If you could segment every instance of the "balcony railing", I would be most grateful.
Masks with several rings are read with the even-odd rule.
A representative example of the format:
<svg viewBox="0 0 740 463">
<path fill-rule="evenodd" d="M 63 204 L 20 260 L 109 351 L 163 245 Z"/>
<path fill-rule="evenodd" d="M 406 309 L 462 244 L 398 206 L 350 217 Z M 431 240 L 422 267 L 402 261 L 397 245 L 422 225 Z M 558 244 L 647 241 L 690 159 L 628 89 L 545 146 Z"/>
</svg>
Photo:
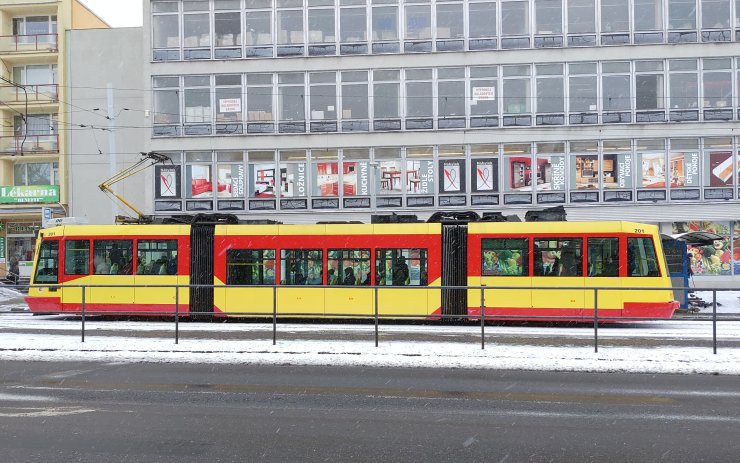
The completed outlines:
<svg viewBox="0 0 740 463">
<path fill-rule="evenodd" d="M 41 52 L 57 52 L 58 34 L 52 34 L 17 35 L 5 36 L 0 36 L 0 53 L 6 53 L 10 52 L 14 53 Z"/>
<path fill-rule="evenodd" d="M 0 100 L 10 104 L 24 104 L 27 98 L 28 103 L 41 103 L 56 102 L 58 99 L 58 84 L 45 84 L 43 85 L 24 85 L 25 90 L 13 85 L 0 85 Z"/>
<path fill-rule="evenodd" d="M 9 136 L 0 136 L 0 154 L 9 154 L 13 155 L 30 154 L 58 153 L 59 147 L 58 135 L 54 134 L 48 135 Z"/>
</svg>

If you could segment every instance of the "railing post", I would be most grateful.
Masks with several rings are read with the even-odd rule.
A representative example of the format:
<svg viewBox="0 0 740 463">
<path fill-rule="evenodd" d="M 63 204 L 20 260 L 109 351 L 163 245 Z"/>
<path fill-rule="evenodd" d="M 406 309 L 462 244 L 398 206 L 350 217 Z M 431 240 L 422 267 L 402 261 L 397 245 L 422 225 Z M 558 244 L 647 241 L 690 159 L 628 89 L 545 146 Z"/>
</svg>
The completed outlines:
<svg viewBox="0 0 740 463">
<path fill-rule="evenodd" d="M 712 304 L 713 308 L 713 318 L 712 316 L 713 324 L 712 322 L 713 328 L 713 353 L 717 355 L 717 338 L 716 333 L 717 311 L 716 288 L 712 290 L 713 296 L 713 300 Z"/>
<path fill-rule="evenodd" d="M 594 352 L 598 354 L 598 288 L 594 288 Z"/>
<path fill-rule="evenodd" d="M 375 335 L 374 333 L 375 341 L 375 347 L 378 347 L 379 343 L 378 326 L 379 321 L 378 306 L 378 287 L 377 284 L 374 288 L 374 323 Z"/>
<path fill-rule="evenodd" d="M 176 285 L 175 288 L 175 343 L 178 344 L 179 342 L 179 285 Z"/>
<path fill-rule="evenodd" d="M 81 302 L 81 315 L 82 319 L 81 328 L 81 342 L 85 343 L 85 295 L 86 291 L 85 290 L 85 285 L 81 286 L 82 293 Z"/>
<path fill-rule="evenodd" d="M 484 290 L 481 286 L 480 293 L 480 315 L 481 337 L 481 349 L 485 349 L 485 311 L 484 294 Z"/>
<path fill-rule="evenodd" d="M 273 315 L 273 345 L 276 345 L 276 334 L 277 312 L 277 286 L 273 284 Z"/>
</svg>

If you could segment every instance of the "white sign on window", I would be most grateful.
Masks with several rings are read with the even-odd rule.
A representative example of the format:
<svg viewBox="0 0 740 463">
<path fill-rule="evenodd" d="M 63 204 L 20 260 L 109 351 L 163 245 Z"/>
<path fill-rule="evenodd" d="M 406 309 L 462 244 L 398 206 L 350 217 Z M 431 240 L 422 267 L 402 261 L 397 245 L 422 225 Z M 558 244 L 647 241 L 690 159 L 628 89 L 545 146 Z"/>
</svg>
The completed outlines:
<svg viewBox="0 0 740 463">
<path fill-rule="evenodd" d="M 219 111 L 222 113 L 230 113 L 241 112 L 241 98 L 233 98 L 231 99 L 219 99 Z"/>
<path fill-rule="evenodd" d="M 495 100 L 495 87 L 473 87 L 473 94 L 472 96 L 474 101 L 488 101 Z"/>
</svg>

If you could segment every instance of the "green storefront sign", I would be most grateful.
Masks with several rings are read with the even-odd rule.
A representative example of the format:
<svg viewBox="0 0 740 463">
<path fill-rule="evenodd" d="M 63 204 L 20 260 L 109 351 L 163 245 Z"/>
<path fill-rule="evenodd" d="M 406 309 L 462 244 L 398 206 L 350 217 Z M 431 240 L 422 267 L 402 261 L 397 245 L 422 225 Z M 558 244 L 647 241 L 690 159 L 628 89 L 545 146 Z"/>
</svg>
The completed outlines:
<svg viewBox="0 0 740 463">
<path fill-rule="evenodd" d="M 59 185 L 37 185 L 35 186 L 0 186 L 0 204 L 15 203 L 52 203 L 59 202 Z"/>
</svg>

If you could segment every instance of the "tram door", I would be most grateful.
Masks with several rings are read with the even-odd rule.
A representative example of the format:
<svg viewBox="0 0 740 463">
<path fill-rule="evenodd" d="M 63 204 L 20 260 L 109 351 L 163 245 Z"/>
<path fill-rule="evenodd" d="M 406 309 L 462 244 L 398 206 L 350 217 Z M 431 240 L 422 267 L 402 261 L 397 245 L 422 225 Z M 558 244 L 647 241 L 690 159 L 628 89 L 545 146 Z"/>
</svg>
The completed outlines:
<svg viewBox="0 0 740 463">
<path fill-rule="evenodd" d="M 190 261 L 190 285 L 214 285 L 214 244 L 215 224 L 192 224 L 190 240 L 191 244 Z M 190 312 L 194 314 L 212 314 L 214 307 L 214 292 L 213 287 L 190 287 Z"/>
<path fill-rule="evenodd" d="M 442 286 L 467 286 L 467 248 L 468 224 L 443 224 L 442 229 Z M 447 315 L 454 315 L 465 316 L 467 312 L 467 301 L 468 295 L 466 289 L 442 289 L 442 314 Z"/>
</svg>

